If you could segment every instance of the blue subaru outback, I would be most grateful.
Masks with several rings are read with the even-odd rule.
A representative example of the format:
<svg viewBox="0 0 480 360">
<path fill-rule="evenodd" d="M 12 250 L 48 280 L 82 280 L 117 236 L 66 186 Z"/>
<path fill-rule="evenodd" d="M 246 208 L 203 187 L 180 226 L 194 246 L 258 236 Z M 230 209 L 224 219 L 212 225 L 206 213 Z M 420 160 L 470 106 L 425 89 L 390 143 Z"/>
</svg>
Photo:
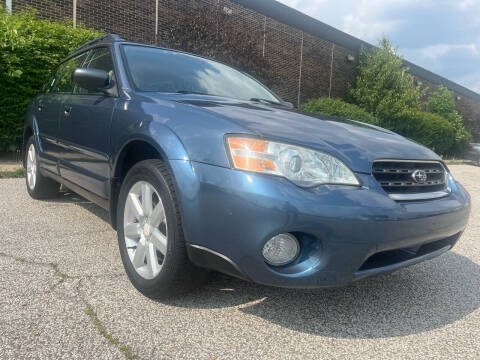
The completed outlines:
<svg viewBox="0 0 480 360">
<path fill-rule="evenodd" d="M 203 284 L 208 268 L 265 285 L 300 288 L 341 286 L 368 276 L 390 272 L 440 255 L 453 247 L 466 227 L 471 205 L 468 193 L 452 176 L 447 167 L 434 152 L 390 131 L 351 120 L 315 116 L 299 112 L 250 76 L 217 62 L 177 51 L 127 42 L 115 35 L 106 35 L 84 45 L 62 62 L 42 93 L 30 103 L 24 133 L 24 160 L 27 171 L 26 186 L 30 195 L 37 199 L 57 196 L 61 184 L 110 211 L 112 226 L 117 230 L 120 254 L 129 279 L 139 291 L 153 299 L 174 296 Z"/>
</svg>

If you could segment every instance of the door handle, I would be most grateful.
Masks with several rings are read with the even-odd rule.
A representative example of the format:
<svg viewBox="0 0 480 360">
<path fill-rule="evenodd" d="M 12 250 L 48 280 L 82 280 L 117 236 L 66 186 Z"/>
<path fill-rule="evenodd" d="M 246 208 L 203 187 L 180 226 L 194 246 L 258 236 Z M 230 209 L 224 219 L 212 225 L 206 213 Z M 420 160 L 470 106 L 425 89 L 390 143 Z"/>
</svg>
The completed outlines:
<svg viewBox="0 0 480 360">
<path fill-rule="evenodd" d="M 44 107 L 45 106 L 41 103 L 39 103 L 37 107 L 37 109 L 39 112 L 43 111 Z"/>
<path fill-rule="evenodd" d="M 69 116 L 71 112 L 72 108 L 69 106 L 64 106 L 64 114 L 65 116 Z"/>
</svg>

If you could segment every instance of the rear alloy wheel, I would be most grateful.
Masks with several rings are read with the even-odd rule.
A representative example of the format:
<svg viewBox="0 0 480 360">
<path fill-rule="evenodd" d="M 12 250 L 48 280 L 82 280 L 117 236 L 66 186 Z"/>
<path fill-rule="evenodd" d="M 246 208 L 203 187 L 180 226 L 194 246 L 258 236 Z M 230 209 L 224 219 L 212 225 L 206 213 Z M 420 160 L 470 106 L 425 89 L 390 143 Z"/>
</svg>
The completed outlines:
<svg viewBox="0 0 480 360">
<path fill-rule="evenodd" d="M 31 197 L 35 199 L 42 199 L 53 198 L 59 195 L 58 194 L 60 189 L 60 184 L 57 182 L 42 175 L 39 168 L 39 161 L 38 154 L 33 135 L 28 141 L 26 145 L 25 157 L 26 175 L 26 182 L 27 190 Z"/>
<path fill-rule="evenodd" d="M 123 265 L 132 284 L 142 293 L 150 298 L 161 299 L 167 298 L 187 292 L 203 284 L 206 278 L 207 272 L 193 265 L 188 258 L 181 220 L 172 178 L 166 165 L 161 160 L 145 160 L 132 167 L 126 176 L 122 184 L 118 200 L 117 215 L 117 227 L 119 247 Z"/>
</svg>

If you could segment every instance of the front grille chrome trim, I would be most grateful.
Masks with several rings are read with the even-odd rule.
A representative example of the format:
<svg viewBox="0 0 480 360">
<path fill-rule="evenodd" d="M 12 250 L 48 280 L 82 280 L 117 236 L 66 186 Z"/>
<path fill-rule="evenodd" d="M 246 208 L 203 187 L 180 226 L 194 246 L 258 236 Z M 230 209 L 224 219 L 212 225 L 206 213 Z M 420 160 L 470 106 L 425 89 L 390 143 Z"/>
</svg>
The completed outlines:
<svg viewBox="0 0 480 360">
<path fill-rule="evenodd" d="M 378 159 L 373 162 L 372 170 L 372 174 L 391 199 L 395 201 L 415 201 L 436 199 L 445 197 L 451 195 L 451 190 L 448 185 L 448 176 L 449 172 L 445 165 L 441 161 L 429 160 Z M 413 173 L 416 168 L 411 165 L 415 163 L 420 164 L 424 164 L 423 169 L 431 178 L 423 184 L 417 183 L 408 177 Z M 389 166 L 388 163 L 392 164 L 396 163 L 398 164 L 402 163 L 406 166 L 396 165 Z M 436 165 L 432 168 L 425 166 L 428 164 Z M 379 167 L 374 166 L 379 164 Z"/>
<path fill-rule="evenodd" d="M 446 190 L 434 192 L 426 193 L 420 193 L 398 194 L 388 194 L 391 199 L 395 201 L 412 201 L 429 200 L 441 198 L 448 196 L 451 194 L 451 190 L 452 189 L 448 188 Z"/>
</svg>

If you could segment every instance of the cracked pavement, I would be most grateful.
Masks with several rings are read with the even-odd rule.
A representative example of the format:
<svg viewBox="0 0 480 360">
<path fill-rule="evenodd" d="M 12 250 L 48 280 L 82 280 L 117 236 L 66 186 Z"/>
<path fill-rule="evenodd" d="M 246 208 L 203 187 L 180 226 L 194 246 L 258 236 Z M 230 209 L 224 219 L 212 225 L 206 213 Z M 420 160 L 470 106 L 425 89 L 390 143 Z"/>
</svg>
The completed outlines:
<svg viewBox="0 0 480 360">
<path fill-rule="evenodd" d="M 248 283 L 219 274 L 212 274 L 210 282 L 202 289 L 180 298 L 166 302 L 156 302 L 141 296 L 130 284 L 124 272 L 117 247 L 116 235 L 108 223 L 105 211 L 76 195 L 67 193 L 52 201 L 35 201 L 28 196 L 23 179 L 0 180 L 0 359 L 87 359 L 121 359 L 133 356 L 139 359 L 370 359 L 375 358 L 428 359 L 480 359 L 480 188 L 480 167 L 452 164 L 451 169 L 456 178 L 467 188 L 472 196 L 472 214 L 469 227 L 454 250 L 436 259 L 394 273 L 361 281 L 346 288 L 302 291 L 270 288 Z"/>
</svg>

